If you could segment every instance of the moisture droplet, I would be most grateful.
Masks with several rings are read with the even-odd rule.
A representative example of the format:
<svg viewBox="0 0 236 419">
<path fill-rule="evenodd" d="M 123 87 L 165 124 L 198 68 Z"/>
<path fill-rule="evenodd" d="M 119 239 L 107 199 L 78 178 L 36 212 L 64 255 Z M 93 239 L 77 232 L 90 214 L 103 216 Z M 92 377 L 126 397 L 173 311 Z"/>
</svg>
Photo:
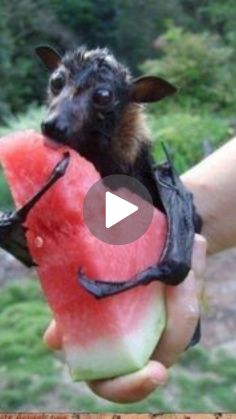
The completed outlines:
<svg viewBox="0 0 236 419">
<path fill-rule="evenodd" d="M 37 236 L 35 239 L 35 245 L 38 249 L 39 248 L 43 247 L 44 241 L 42 237 L 41 236 Z"/>
</svg>

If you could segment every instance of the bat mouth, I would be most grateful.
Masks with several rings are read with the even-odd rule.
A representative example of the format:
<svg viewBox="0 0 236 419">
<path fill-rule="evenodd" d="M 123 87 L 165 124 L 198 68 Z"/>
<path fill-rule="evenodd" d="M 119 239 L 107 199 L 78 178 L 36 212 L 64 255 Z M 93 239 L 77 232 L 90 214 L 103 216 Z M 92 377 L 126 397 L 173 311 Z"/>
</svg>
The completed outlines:
<svg viewBox="0 0 236 419">
<path fill-rule="evenodd" d="M 49 137 L 44 137 L 44 144 L 49 147 L 53 149 L 58 149 L 64 146 L 66 144 L 61 142 L 61 143 L 54 139 Z"/>
<path fill-rule="evenodd" d="M 69 131 L 67 126 L 61 126 L 61 124 L 59 120 L 54 118 L 48 118 L 42 122 L 41 125 L 41 131 L 44 136 L 44 143 L 52 148 L 58 149 L 60 147 L 67 145 L 69 145 L 68 135 L 68 131 Z"/>
</svg>

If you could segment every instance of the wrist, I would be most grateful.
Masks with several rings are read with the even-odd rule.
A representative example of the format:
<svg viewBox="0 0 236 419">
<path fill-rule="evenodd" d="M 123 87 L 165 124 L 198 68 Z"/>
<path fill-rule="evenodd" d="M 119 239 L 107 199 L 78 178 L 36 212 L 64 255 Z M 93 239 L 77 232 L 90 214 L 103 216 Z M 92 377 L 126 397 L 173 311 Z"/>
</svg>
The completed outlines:
<svg viewBox="0 0 236 419">
<path fill-rule="evenodd" d="M 222 250 L 222 244 L 218 241 L 219 233 L 217 227 L 218 221 L 217 223 L 218 216 L 216 212 L 216 205 L 214 205 L 214 191 L 212 191 L 210 185 L 205 181 L 198 177 L 193 176 L 192 169 L 181 176 L 181 179 L 188 190 L 193 194 L 193 198 L 197 213 L 201 216 L 202 224 L 201 234 L 206 238 L 208 246 L 207 247 L 207 253 L 212 254 L 216 253 Z"/>
<path fill-rule="evenodd" d="M 202 218 L 203 224 L 202 233 L 205 237 L 208 243 L 208 251 L 210 254 L 218 252 L 234 246 L 236 246 L 236 218 L 235 214 L 236 202 L 236 190 L 235 186 L 236 172 L 236 137 L 235 137 L 183 175 L 182 180 L 186 186 L 193 194 L 197 211 Z"/>
</svg>

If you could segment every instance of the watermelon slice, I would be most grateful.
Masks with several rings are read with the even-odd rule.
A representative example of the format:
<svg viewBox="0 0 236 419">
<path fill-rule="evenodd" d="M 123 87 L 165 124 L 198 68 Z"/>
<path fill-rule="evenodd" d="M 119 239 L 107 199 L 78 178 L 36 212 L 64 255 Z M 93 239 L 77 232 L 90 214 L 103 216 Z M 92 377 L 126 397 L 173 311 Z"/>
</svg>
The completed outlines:
<svg viewBox="0 0 236 419">
<path fill-rule="evenodd" d="M 106 244 L 92 235 L 83 220 L 83 202 L 89 189 L 100 177 L 93 165 L 74 151 L 65 147 L 54 149 L 44 145 L 43 136 L 33 131 L 27 131 L 8 136 L 0 141 L 0 161 L 11 189 L 17 207 L 21 206 L 37 192 L 46 180 L 65 151 L 70 152 L 70 162 L 65 175 L 51 187 L 30 212 L 26 221 L 28 245 L 32 256 L 37 265 L 37 269 L 43 290 L 55 317 L 61 334 L 65 358 L 68 364 L 73 378 L 77 380 L 91 380 L 111 377 L 132 372 L 141 368 L 147 363 L 162 333 L 165 323 L 165 314 L 163 284 L 154 282 L 146 286 L 140 286 L 117 295 L 99 300 L 85 290 L 78 281 L 78 272 L 81 266 L 89 278 L 108 279 L 112 281 L 124 281 L 150 266 L 157 263 L 164 247 L 167 229 L 165 216 L 155 208 L 151 224 L 145 234 L 133 243 L 118 246 Z"/>
</svg>

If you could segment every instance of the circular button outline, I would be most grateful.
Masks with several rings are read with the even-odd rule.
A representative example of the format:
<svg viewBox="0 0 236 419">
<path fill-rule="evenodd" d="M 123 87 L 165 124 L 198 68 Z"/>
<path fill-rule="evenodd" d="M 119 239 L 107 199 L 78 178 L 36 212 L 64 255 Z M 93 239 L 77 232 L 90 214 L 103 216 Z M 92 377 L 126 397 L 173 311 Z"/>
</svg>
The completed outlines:
<svg viewBox="0 0 236 419">
<path fill-rule="evenodd" d="M 121 174 L 123 175 L 110 175 L 103 178 L 93 184 L 90 188 L 85 197 L 83 205 L 83 215 L 84 221 L 91 234 L 101 241 L 111 245 L 124 245 L 134 242 L 146 232 L 152 220 L 154 208 L 152 198 L 148 190 L 140 181 L 133 177 Z M 138 206 L 139 210 L 109 228 L 105 228 L 105 198 L 106 192 L 110 192 L 121 198 L 126 200 L 134 205 Z"/>
</svg>

